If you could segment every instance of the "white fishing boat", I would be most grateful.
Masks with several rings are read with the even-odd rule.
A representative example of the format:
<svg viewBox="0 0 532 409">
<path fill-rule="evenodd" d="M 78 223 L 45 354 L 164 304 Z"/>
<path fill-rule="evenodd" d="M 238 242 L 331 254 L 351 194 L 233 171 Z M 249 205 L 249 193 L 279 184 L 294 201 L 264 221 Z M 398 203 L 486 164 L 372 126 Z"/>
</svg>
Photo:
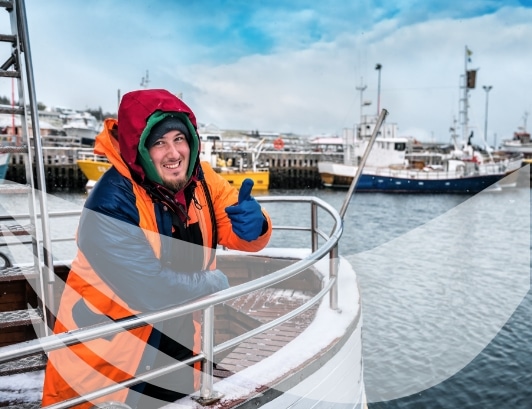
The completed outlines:
<svg viewBox="0 0 532 409">
<path fill-rule="evenodd" d="M 98 119 L 88 112 L 75 112 L 62 117 L 64 122 L 63 129 L 67 136 L 78 138 L 81 142 L 82 145 L 94 146 L 95 138 L 102 128 L 101 123 Z"/>
<path fill-rule="evenodd" d="M 96 386 L 68 400 L 45 407 L 51 409 L 73 407 L 89 402 L 99 408 L 127 408 L 127 404 L 106 400 L 107 395 L 177 370 L 194 362 L 202 362 L 200 388 L 194 393 L 165 407 L 172 408 L 257 408 L 322 407 L 363 408 L 365 403 L 361 338 L 362 324 L 360 296 L 356 274 L 346 260 L 338 256 L 338 244 L 342 234 L 345 205 L 340 212 L 316 197 L 276 197 L 260 198 L 265 207 L 277 205 L 287 208 L 282 214 L 297 214 L 290 225 L 273 220 L 274 234 L 286 235 L 286 231 L 308 236 L 295 239 L 293 248 L 270 246 L 258 253 L 231 252 L 218 248 L 218 265 L 229 277 L 231 288 L 183 305 L 156 312 L 139 314 L 120 321 L 91 325 L 72 332 L 52 334 L 58 299 L 64 289 L 72 254 L 63 255 L 75 236 L 75 226 L 67 237 L 55 237 L 53 228 L 65 223 L 50 221 L 78 217 L 80 209 L 53 211 L 51 197 L 47 197 L 43 163 L 36 161 L 36 178 L 28 177 L 28 185 L 10 185 L 0 189 L 4 208 L 0 220 L 0 251 L 7 261 L 0 273 L 4 293 L 0 300 L 0 396 L 4 397 L 0 406 L 39 408 L 43 369 L 50 351 L 108 336 L 140 326 L 162 321 L 195 311 L 201 315 L 201 347 L 195 356 L 182 362 L 174 361 L 159 369 L 143 368 L 123 382 Z M 12 56 L 14 69 L 19 68 L 18 61 L 31 61 L 29 42 L 23 0 L 14 0 L 4 6 L 11 17 L 12 33 L 22 45 Z M 28 134 L 22 134 L 26 155 L 39 156 L 42 148 L 37 125 L 33 148 L 28 143 Z M 19 79 L 19 90 L 34 89 L 31 65 Z M 33 118 L 37 118 L 37 98 L 30 92 L 28 105 Z M 345 200 L 347 205 L 351 196 L 350 191 Z M 307 246 L 300 247 L 306 237 Z"/>
<path fill-rule="evenodd" d="M 330 216 L 331 236 L 320 246 L 314 249 L 288 248 L 268 248 L 257 254 L 249 254 L 219 250 L 218 267 L 227 273 L 231 284 L 230 289 L 182 307 L 138 317 L 137 321 L 152 322 L 178 315 L 185 311 L 200 310 L 208 318 L 210 309 L 215 308 L 211 321 L 204 317 L 204 346 L 195 359 L 205 361 L 202 387 L 197 393 L 167 406 L 179 408 L 199 408 L 198 400 L 211 402 L 211 408 L 252 407 L 287 408 L 296 403 L 308 407 L 318 403 L 361 409 L 365 402 L 361 338 L 362 322 L 360 296 L 355 272 L 343 258 L 337 259 L 337 246 L 342 224 L 337 212 L 319 199 L 302 197 L 261 198 L 264 206 L 279 204 L 288 207 L 287 211 L 293 211 L 296 204 L 307 209 L 308 218 L 299 210 L 298 217 L 309 221 L 307 233 L 316 238 L 320 229 L 312 214 L 316 211 L 324 211 Z M 8 338 L 21 338 L 31 324 L 42 329 L 42 311 L 55 308 L 45 302 L 46 296 L 37 295 L 39 283 L 46 279 L 34 273 L 33 266 L 14 263 L 11 267 L 0 270 L 0 281 L 7 283 L 24 283 L 22 287 L 11 294 L 18 301 L 38 298 L 40 307 L 28 310 L 22 309 L 0 313 L 0 326 L 9 330 L 0 336 L 0 395 L 17 379 L 37 379 L 17 389 L 9 404 L 39 405 L 34 401 L 26 401 L 39 386 L 46 357 L 43 352 L 63 347 L 70 342 L 86 341 L 117 329 L 115 325 L 89 327 L 73 334 L 49 335 L 10 344 Z M 55 299 L 61 291 L 68 271 L 68 265 L 53 263 Z M 65 218 L 64 213 L 49 212 L 50 218 Z M 52 237 L 52 248 L 66 245 L 64 240 L 56 242 Z M 136 383 L 144 376 L 149 379 L 150 371 L 131 380 Z M 281 235 L 293 228 L 277 226 Z M 2 222 L 14 227 L 8 220 L 10 215 L 4 215 Z M 21 374 L 32 373 L 32 378 L 20 378 Z M 94 392 L 96 396 L 110 392 L 105 390 Z M 209 369 L 208 362 L 216 363 Z"/>
<path fill-rule="evenodd" d="M 467 112 L 462 126 L 464 133 L 460 142 L 452 127 L 453 144 L 450 149 L 426 150 L 419 151 L 412 149 L 412 139 L 397 136 L 397 125 L 393 123 L 383 124 L 382 132 L 378 135 L 373 149 L 361 174 L 356 191 L 367 192 L 404 193 L 457 193 L 474 194 L 486 189 L 497 190 L 507 187 L 508 183 L 498 183 L 523 165 L 523 156 L 520 152 L 504 155 L 495 155 L 490 151 L 482 152 L 471 144 L 473 133 L 465 137 L 468 130 Z M 356 130 L 345 130 L 343 138 L 335 138 L 326 142 L 336 147 L 325 149 L 322 140 L 312 141 L 319 150 L 327 152 L 318 163 L 318 172 L 325 187 L 347 188 L 358 171 L 361 157 L 366 148 L 377 121 L 377 117 L 361 115 L 360 123 Z M 465 95 L 461 100 L 468 101 L 467 91 L 470 85 L 465 83 L 462 87 Z"/>
<path fill-rule="evenodd" d="M 518 127 L 518 130 L 514 132 L 512 139 L 504 139 L 501 144 L 501 151 L 512 154 L 519 153 L 524 155 L 524 162 L 528 164 L 532 164 L 532 141 L 529 133 L 527 129 L 527 124 L 528 112 L 525 112 L 523 119 L 523 125 Z"/>
<path fill-rule="evenodd" d="M 228 150 L 224 149 L 224 142 L 219 133 L 200 133 L 201 141 L 201 148 L 200 159 L 209 163 L 211 167 L 233 186 L 239 189 L 245 179 L 249 178 L 254 181 L 253 191 L 267 191 L 269 187 L 270 172 L 268 166 L 259 166 L 259 157 L 263 148 L 264 140 L 259 141 L 254 144 L 243 149 L 236 150 L 232 149 Z"/>
<path fill-rule="evenodd" d="M 530 133 L 526 132 L 515 132 L 512 139 L 504 140 L 501 145 L 501 150 L 509 152 L 518 152 L 526 154 L 528 156 L 532 155 L 532 142 L 530 138 Z"/>
<path fill-rule="evenodd" d="M 368 159 L 367 164 L 361 171 L 361 175 L 357 187 L 357 191 L 370 192 L 403 193 L 457 193 L 474 194 L 486 189 L 501 190 L 504 186 L 498 182 L 521 167 L 523 163 L 523 155 L 519 153 L 501 156 L 495 156 L 488 150 L 485 154 L 474 148 L 471 142 L 473 135 L 468 124 L 469 89 L 475 87 L 476 71 L 468 69 L 469 53 L 465 46 L 465 71 L 462 77 L 461 89 L 464 95 L 460 98 L 462 120 L 461 125 L 462 137 L 460 142 L 452 127 L 454 145 L 450 151 L 428 151 L 420 152 L 408 148 L 410 139 L 398 137 L 396 124 L 383 124 L 383 130 L 376 140 L 376 145 Z M 326 157 L 318 162 L 318 171 L 325 187 L 347 187 L 357 173 L 361 156 L 364 151 L 377 119 L 371 116 L 362 115 L 356 131 L 351 130 L 344 135 L 342 155 L 335 155 L 331 158 Z M 360 87 L 361 93 L 366 87 Z"/>
</svg>

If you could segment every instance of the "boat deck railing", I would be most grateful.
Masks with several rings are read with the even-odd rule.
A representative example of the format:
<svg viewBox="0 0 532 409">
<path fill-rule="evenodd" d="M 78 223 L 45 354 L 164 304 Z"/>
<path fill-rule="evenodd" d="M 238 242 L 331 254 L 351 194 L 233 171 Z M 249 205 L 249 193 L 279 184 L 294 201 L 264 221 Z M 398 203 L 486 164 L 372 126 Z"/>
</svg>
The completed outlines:
<svg viewBox="0 0 532 409">
<path fill-rule="evenodd" d="M 32 244 L 32 237 L 27 234 L 28 227 L 25 222 L 29 220 L 29 215 L 25 213 L 18 214 L 12 213 L 7 214 L 0 214 L 0 235 L 5 239 L 0 242 L 0 259 L 2 263 L 0 266 L 0 270 L 11 267 L 15 264 L 13 261 L 11 252 L 17 253 L 17 248 L 30 245 Z M 80 216 L 80 210 L 63 210 L 48 212 L 49 219 L 62 219 Z M 66 234 L 63 237 L 51 237 L 51 243 L 62 243 L 69 242 L 74 245 L 74 237 Z M 22 188 L 17 184 L 5 186 L 14 190 L 20 189 L 22 193 Z M 39 240 L 39 244 L 43 245 L 42 240 Z M 16 233 L 20 231 L 20 236 Z"/>
<path fill-rule="evenodd" d="M 473 169 L 470 170 L 463 166 L 459 167 L 455 170 L 423 169 L 406 169 L 380 168 L 374 168 L 368 167 L 364 168 L 364 171 L 376 176 L 386 177 L 403 178 L 425 180 L 445 180 L 485 174 L 498 174 L 504 171 L 503 165 L 498 165 L 495 167 L 490 167 L 482 171 Z"/>
<path fill-rule="evenodd" d="M 504 161 L 479 165 L 474 163 L 467 163 L 467 165 L 460 165 L 454 170 L 443 170 L 436 168 L 427 167 L 422 169 L 410 169 L 401 167 L 401 165 L 385 167 L 380 167 L 364 166 L 363 173 L 378 177 L 387 177 L 411 179 L 426 180 L 441 180 L 461 178 L 474 176 L 491 175 L 498 175 L 505 172 L 511 172 L 518 169 L 522 166 L 522 159 L 515 161 Z"/>
<path fill-rule="evenodd" d="M 309 205 L 309 216 L 300 215 L 297 219 L 309 220 L 310 224 L 301 226 L 285 225 L 277 225 L 273 219 L 273 231 L 294 231 L 310 235 L 311 253 L 298 261 L 271 273 L 187 304 L 161 311 L 142 314 L 116 322 L 95 325 L 76 330 L 43 337 L 37 339 L 0 348 L 0 364 L 18 360 L 33 355 L 45 353 L 65 347 L 112 335 L 123 331 L 191 313 L 195 311 L 201 311 L 203 318 L 201 351 L 195 356 L 183 361 L 145 372 L 125 381 L 46 407 L 46 409 L 58 409 L 67 408 L 102 397 L 109 394 L 172 372 L 198 361 L 202 361 L 203 367 L 198 402 L 208 402 L 221 398 L 214 388 L 213 364 L 215 354 L 231 349 L 243 341 L 262 333 L 291 319 L 314 306 L 328 294 L 330 310 L 338 310 L 338 242 L 342 233 L 342 220 L 338 211 L 321 199 L 314 197 L 293 196 L 279 197 L 268 196 L 256 198 L 263 203 L 277 203 L 283 206 L 300 203 Z M 329 259 L 328 268 L 328 279 L 324 279 L 321 290 L 300 306 L 269 322 L 214 346 L 214 336 L 215 320 L 214 309 L 216 305 L 257 290 L 266 288 L 299 274 L 311 267 L 327 255 Z M 325 214 L 324 223 L 331 232 L 324 231 L 321 220 Z"/>
<path fill-rule="evenodd" d="M 93 148 L 82 148 L 77 151 L 77 155 L 76 159 L 79 160 L 88 160 L 100 162 L 108 162 L 107 156 L 95 154 Z"/>
</svg>

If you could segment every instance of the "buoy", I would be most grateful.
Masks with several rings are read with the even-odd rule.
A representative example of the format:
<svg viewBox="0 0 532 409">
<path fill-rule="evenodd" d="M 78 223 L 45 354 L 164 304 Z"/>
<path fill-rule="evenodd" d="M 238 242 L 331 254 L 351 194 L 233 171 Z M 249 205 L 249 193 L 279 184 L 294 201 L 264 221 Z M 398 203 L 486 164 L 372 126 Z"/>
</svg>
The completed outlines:
<svg viewBox="0 0 532 409">
<path fill-rule="evenodd" d="M 274 149 L 279 150 L 280 150 L 284 148 L 284 140 L 283 142 L 282 138 L 276 138 L 273 143 Z"/>
</svg>

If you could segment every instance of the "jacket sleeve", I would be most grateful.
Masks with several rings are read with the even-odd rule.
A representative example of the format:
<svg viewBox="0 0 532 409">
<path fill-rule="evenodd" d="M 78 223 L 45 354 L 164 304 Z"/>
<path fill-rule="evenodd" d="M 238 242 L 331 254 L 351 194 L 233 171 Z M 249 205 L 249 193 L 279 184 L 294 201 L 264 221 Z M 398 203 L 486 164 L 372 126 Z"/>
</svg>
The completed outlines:
<svg viewBox="0 0 532 409">
<path fill-rule="evenodd" d="M 182 304 L 195 299 L 229 287 L 226 276 L 220 271 L 179 272 L 161 264 L 147 240 L 146 235 L 138 225 L 138 216 L 133 193 L 125 186 L 121 186 L 117 195 L 116 188 L 106 191 L 92 191 L 81 217 L 78 232 L 78 247 L 98 275 L 132 308 L 139 311 L 151 311 Z M 106 197 L 105 201 L 96 198 L 95 193 L 99 193 L 99 197 Z"/>
<path fill-rule="evenodd" d="M 233 232 L 230 219 L 225 211 L 226 207 L 234 205 L 238 202 L 238 191 L 223 178 L 213 170 L 211 166 L 206 162 L 202 162 L 201 165 L 213 202 L 215 213 L 218 232 L 218 244 L 226 247 L 230 249 L 253 252 L 263 249 L 268 243 L 270 239 L 272 230 L 272 222 L 266 210 L 262 207 L 262 212 L 267 223 L 267 227 L 261 236 L 255 240 L 249 242 L 240 238 Z"/>
</svg>

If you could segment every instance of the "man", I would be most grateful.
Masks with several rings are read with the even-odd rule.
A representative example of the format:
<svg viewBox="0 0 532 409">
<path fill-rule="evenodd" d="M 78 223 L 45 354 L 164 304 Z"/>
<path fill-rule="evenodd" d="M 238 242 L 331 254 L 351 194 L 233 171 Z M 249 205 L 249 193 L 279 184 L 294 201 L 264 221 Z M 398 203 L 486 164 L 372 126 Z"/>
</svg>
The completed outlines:
<svg viewBox="0 0 532 409">
<path fill-rule="evenodd" d="M 88 197 L 81 215 L 78 232 L 78 254 L 73 262 L 61 301 L 54 332 L 59 333 L 110 320 L 119 320 L 139 313 L 167 308 L 225 289 L 229 286 L 225 274 L 216 268 L 215 248 L 219 245 L 246 251 L 257 251 L 266 246 L 271 234 L 271 222 L 268 215 L 250 195 L 253 181 L 246 180 L 239 193 L 208 166 L 199 160 L 200 147 L 195 116 L 187 105 L 166 90 L 139 90 L 124 95 L 118 111 L 118 120 L 105 120 L 103 132 L 96 139 L 95 153 L 106 155 L 113 166 L 101 177 Z M 164 322 L 145 326 L 50 353 L 44 381 L 43 405 L 49 405 L 128 379 L 149 369 L 189 358 L 197 344 L 198 324 L 188 315 Z M 188 367 L 178 372 L 141 384 L 79 406 L 88 409 L 98 402 L 109 401 L 123 402 L 131 407 L 148 408 L 160 406 L 165 402 L 173 401 L 193 391 L 193 369 Z"/>
</svg>

